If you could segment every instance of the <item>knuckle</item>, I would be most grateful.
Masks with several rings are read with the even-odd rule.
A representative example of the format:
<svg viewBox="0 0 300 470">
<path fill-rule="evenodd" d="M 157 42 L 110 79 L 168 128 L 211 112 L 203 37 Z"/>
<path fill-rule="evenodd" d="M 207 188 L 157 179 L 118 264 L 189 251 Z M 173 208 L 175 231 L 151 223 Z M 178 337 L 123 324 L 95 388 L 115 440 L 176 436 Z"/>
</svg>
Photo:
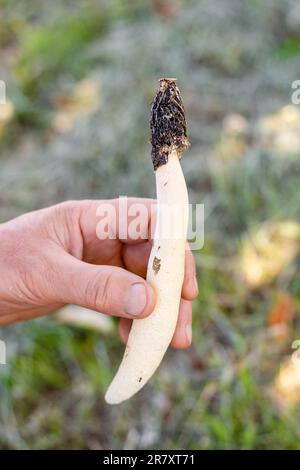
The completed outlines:
<svg viewBox="0 0 300 470">
<path fill-rule="evenodd" d="M 83 242 L 80 227 L 80 218 L 82 203 L 79 201 L 66 201 L 53 207 L 49 214 L 50 220 L 51 234 L 67 252 L 78 258 L 82 258 L 83 250 Z"/>
<path fill-rule="evenodd" d="M 54 211 L 55 211 L 58 218 L 62 218 L 65 220 L 73 220 L 74 216 L 76 216 L 76 215 L 78 211 L 78 204 L 76 201 L 70 200 L 69 201 L 65 201 L 61 203 L 60 203 L 53 207 Z"/>
</svg>

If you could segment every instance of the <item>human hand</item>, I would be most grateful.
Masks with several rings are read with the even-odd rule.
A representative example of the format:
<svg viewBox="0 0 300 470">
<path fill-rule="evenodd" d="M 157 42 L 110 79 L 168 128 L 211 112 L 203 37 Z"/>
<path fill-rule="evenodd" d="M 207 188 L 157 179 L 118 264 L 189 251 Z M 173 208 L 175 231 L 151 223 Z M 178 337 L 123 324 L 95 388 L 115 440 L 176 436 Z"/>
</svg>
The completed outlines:
<svg viewBox="0 0 300 470">
<path fill-rule="evenodd" d="M 156 295 L 152 287 L 145 280 L 148 260 L 151 249 L 151 242 L 148 238 L 135 240 L 129 237 L 119 238 L 119 226 L 116 227 L 116 238 L 99 239 L 96 230 L 98 221 L 97 210 L 101 204 L 109 202 L 119 213 L 119 199 L 107 201 L 71 201 L 23 215 L 11 221 L 0 225 L 0 324 L 6 324 L 22 320 L 28 320 L 54 311 L 66 304 L 76 304 L 100 312 L 120 317 L 119 332 L 122 340 L 126 342 L 133 319 L 142 318 L 150 315 L 155 305 Z M 185 276 L 178 320 L 172 343 L 175 348 L 185 348 L 191 344 L 191 322 L 192 312 L 191 301 L 199 294 L 195 278 L 195 264 L 191 251 L 186 251 Z M 140 233 L 147 233 L 151 220 L 150 206 L 154 200 L 128 198 L 128 208 L 135 203 L 144 204 L 147 208 L 148 217 L 140 229 Z M 120 224 L 127 221 L 120 219 Z"/>
</svg>

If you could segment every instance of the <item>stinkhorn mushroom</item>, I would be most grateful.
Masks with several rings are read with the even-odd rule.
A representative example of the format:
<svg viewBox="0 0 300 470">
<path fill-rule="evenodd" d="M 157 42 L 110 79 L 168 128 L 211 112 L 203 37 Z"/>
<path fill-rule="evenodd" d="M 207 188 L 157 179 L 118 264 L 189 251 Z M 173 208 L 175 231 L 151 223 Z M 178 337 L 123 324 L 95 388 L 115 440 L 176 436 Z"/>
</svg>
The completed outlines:
<svg viewBox="0 0 300 470">
<path fill-rule="evenodd" d="M 153 102 L 151 113 L 151 135 L 152 151 L 151 155 L 156 177 L 157 201 L 157 216 L 154 240 L 149 260 L 147 274 L 147 280 L 157 290 L 157 301 L 155 309 L 149 317 L 133 321 L 123 359 L 117 372 L 105 395 L 106 402 L 110 404 L 117 404 L 131 397 L 143 387 L 158 367 L 172 339 L 176 327 L 184 275 L 185 250 L 186 244 L 188 216 L 188 195 L 184 176 L 181 168 L 180 159 L 183 152 L 190 145 L 187 139 L 185 115 L 181 96 L 174 78 L 161 78 L 158 92 Z M 173 208 L 172 217 L 169 216 Z"/>
</svg>

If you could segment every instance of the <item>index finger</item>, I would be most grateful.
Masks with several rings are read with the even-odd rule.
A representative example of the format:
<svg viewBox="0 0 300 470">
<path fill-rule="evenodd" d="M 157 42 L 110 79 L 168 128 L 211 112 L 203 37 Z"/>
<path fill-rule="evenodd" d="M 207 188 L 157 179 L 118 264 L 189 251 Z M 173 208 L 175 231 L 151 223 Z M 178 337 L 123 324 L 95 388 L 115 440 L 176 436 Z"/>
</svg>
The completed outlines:
<svg viewBox="0 0 300 470">
<path fill-rule="evenodd" d="M 151 239 L 151 227 L 155 222 L 154 218 L 156 203 L 156 199 L 119 197 L 118 199 L 81 201 L 80 206 L 80 227 L 84 239 L 84 243 L 93 243 L 105 239 L 116 240 L 126 244 L 135 244 Z"/>
</svg>

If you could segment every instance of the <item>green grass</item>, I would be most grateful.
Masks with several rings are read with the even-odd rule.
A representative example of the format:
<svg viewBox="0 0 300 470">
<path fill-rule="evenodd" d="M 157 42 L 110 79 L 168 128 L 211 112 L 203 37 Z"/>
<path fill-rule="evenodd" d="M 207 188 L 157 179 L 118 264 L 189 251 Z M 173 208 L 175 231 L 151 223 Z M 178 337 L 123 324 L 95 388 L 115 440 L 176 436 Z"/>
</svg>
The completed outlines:
<svg viewBox="0 0 300 470">
<path fill-rule="evenodd" d="M 280 59 L 285 60 L 295 57 L 300 55 L 300 39 L 297 37 L 292 37 L 288 38 L 281 44 L 280 45 L 276 51 L 276 54 Z"/>
</svg>

